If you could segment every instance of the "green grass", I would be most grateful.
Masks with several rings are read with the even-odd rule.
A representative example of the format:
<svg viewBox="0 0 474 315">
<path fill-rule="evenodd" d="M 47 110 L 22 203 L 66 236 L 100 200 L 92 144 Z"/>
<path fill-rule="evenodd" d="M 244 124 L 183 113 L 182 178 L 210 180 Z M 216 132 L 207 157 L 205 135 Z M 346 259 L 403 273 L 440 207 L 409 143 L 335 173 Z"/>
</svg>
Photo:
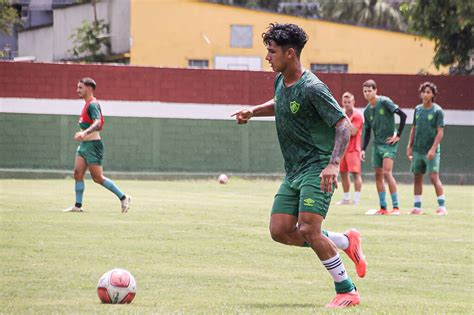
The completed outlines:
<svg viewBox="0 0 474 315">
<path fill-rule="evenodd" d="M 110 192 L 88 180 L 86 184 L 85 205 L 86 213 L 63 213 L 59 211 L 73 202 L 73 180 L 0 180 L 0 313 L 106 313 L 227 314 L 246 313 L 287 314 L 332 313 L 323 307 L 334 295 L 333 284 L 330 277 L 310 249 L 285 246 L 272 241 L 268 234 L 269 209 L 279 181 L 254 181 L 231 178 L 229 185 L 218 185 L 216 181 L 117 181 L 120 187 L 133 196 L 131 211 L 124 216 L 120 211 L 119 201 Z M 342 312 L 400 314 L 473 313 L 473 186 L 445 186 L 449 215 L 445 217 L 433 216 L 436 205 L 433 188 L 425 186 L 424 205 L 430 212 L 425 216 L 376 217 L 363 216 L 364 211 L 377 205 L 374 183 L 365 183 L 360 206 L 332 206 L 325 224 L 327 230 L 341 231 L 354 226 L 362 232 L 365 252 L 369 263 L 367 277 L 358 280 L 351 262 L 342 254 L 345 264 L 362 295 L 362 305 Z M 102 305 L 96 295 L 96 285 L 101 274 L 115 267 L 128 269 L 136 277 L 138 290 L 135 300 L 129 305 Z M 399 185 L 402 210 L 406 212 L 412 204 L 412 186 Z M 339 189 L 332 200 L 337 201 L 342 195 Z"/>
</svg>

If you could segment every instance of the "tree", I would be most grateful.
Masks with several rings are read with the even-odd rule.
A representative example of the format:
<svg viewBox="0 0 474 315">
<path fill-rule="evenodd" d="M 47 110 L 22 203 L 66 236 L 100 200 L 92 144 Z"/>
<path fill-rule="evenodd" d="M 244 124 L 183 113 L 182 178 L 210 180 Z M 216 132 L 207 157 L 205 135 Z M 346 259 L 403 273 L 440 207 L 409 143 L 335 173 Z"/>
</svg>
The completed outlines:
<svg viewBox="0 0 474 315">
<path fill-rule="evenodd" d="M 473 37 L 474 25 L 474 20 L 473 13 L 474 2 L 462 0 L 417 0 L 410 4 L 404 4 L 401 8 L 403 13 L 408 19 L 409 29 L 429 38 L 435 41 L 435 50 L 434 63 L 436 67 L 443 66 L 453 65 L 457 66 L 457 74 L 471 74 L 473 70 L 471 65 L 469 65 L 470 58 L 470 54 L 474 53 L 474 41 Z"/>
<path fill-rule="evenodd" d="M 212 2 L 256 8 L 277 11 L 281 13 L 307 17 L 312 18 L 320 18 L 333 21 L 386 29 L 397 31 L 406 31 L 407 25 L 403 16 L 397 6 L 382 0 L 288 0 L 284 1 L 280 0 L 208 0 Z"/>
<path fill-rule="evenodd" d="M 378 28 L 382 28 L 397 31 L 405 31 L 407 28 L 404 18 L 398 9 L 385 1 L 371 0 L 350 1 L 340 0 L 320 0 L 321 8 L 321 17 L 330 20 Z"/>
<path fill-rule="evenodd" d="M 73 40 L 73 47 L 71 51 L 76 58 L 81 58 L 88 62 L 97 62 L 104 61 L 110 50 L 110 39 L 108 35 L 109 25 L 102 19 L 97 19 L 96 0 L 92 0 L 92 4 L 94 11 L 94 21 L 84 20 L 81 26 L 76 29 L 69 38 Z M 103 47 L 107 48 L 107 54 L 102 53 L 102 49 Z"/>
<path fill-rule="evenodd" d="M 18 14 L 16 10 L 11 6 L 8 0 L 0 0 L 0 32 L 1 32 L 7 35 L 11 35 L 12 33 L 13 27 L 18 21 Z"/>
</svg>

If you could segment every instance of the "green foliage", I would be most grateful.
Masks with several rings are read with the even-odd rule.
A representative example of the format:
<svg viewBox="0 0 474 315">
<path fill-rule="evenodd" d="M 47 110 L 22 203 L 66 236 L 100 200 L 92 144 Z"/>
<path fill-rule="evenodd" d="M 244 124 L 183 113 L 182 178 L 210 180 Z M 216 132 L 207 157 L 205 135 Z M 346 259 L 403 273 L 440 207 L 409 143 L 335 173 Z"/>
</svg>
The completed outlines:
<svg viewBox="0 0 474 315">
<path fill-rule="evenodd" d="M 270 239 L 268 228 L 269 210 L 280 181 L 258 180 L 243 180 L 232 177 L 227 185 L 219 185 L 216 180 L 166 181 L 116 180 L 119 186 L 134 197 L 129 214 L 123 215 L 116 197 L 101 186 L 87 179 L 84 203 L 85 213 L 61 213 L 61 209 L 71 205 L 74 200 L 74 180 L 0 180 L 0 248 L 1 274 L 0 313 L 8 314 L 334 314 L 472 314 L 473 278 L 473 222 L 472 186 L 444 186 L 450 212 L 446 217 L 435 217 L 436 199 L 431 185 L 425 187 L 424 206 L 429 214 L 421 216 L 363 216 L 365 210 L 379 204 L 374 182 L 367 182 L 361 197 L 361 206 L 332 206 L 323 227 L 332 231 L 344 231 L 349 227 L 356 227 L 361 231 L 365 253 L 368 260 L 368 274 L 363 280 L 355 276 L 354 266 L 344 253 L 339 254 L 362 295 L 362 304 L 358 307 L 336 312 L 326 310 L 324 306 L 334 295 L 334 283 L 311 249 L 280 245 Z M 96 285 L 101 273 L 116 267 L 128 269 L 137 279 L 137 296 L 130 305 L 108 305 L 100 303 L 96 293 Z M 412 185 L 398 185 L 400 200 L 407 211 L 412 199 Z M 333 198 L 338 201 L 342 196 L 341 187 Z"/>
<path fill-rule="evenodd" d="M 0 0 L 0 32 L 9 35 L 11 35 L 14 24 L 18 22 L 18 17 L 17 12 L 10 4 L 8 0 Z"/>
<path fill-rule="evenodd" d="M 474 47 L 473 30 L 474 32 L 474 2 L 462 0 L 417 0 L 409 4 L 404 4 L 401 8 L 402 12 L 407 18 L 410 29 L 435 41 L 435 50 L 434 63 L 436 67 L 452 65 L 457 65 L 458 74 L 467 74 L 472 73 L 473 69 L 469 65 L 469 54 L 473 51 Z"/>
<path fill-rule="evenodd" d="M 326 19 L 378 28 L 383 28 L 398 31 L 405 31 L 407 27 L 405 20 L 400 11 L 395 7 L 385 1 L 369 0 L 352 1 L 340 0 L 320 0 L 321 8 L 321 17 Z"/>
<path fill-rule="evenodd" d="M 106 54 L 102 53 L 103 47 L 110 49 L 110 40 L 107 34 L 108 34 L 109 25 L 102 19 L 93 22 L 86 20 L 84 20 L 81 26 L 74 31 L 69 38 L 73 40 L 73 47 L 71 51 L 75 57 L 82 58 L 88 62 L 99 62 L 105 60 Z"/>
<path fill-rule="evenodd" d="M 355 1 L 339 0 L 289 0 L 285 1 L 277 0 L 211 0 L 212 2 L 256 8 L 275 11 L 282 13 L 313 18 L 320 18 L 340 22 L 399 31 L 406 31 L 407 25 L 403 16 L 396 6 L 382 0 L 359 0 Z"/>
</svg>

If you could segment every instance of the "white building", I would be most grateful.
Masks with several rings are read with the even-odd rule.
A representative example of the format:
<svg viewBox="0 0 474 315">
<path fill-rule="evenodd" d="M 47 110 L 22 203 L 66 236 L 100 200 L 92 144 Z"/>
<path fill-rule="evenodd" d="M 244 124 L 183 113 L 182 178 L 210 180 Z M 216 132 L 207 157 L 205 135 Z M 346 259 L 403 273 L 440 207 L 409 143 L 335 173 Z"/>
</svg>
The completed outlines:
<svg viewBox="0 0 474 315">
<path fill-rule="evenodd" d="M 94 21 L 94 8 L 91 3 L 87 3 L 58 8 L 53 9 L 53 24 L 49 25 L 30 28 L 18 33 L 18 57 L 32 56 L 36 61 L 43 62 L 49 62 L 65 60 L 70 60 L 75 58 L 72 52 L 73 42 L 70 37 L 77 28 L 81 26 L 84 20 Z M 111 49 L 111 53 L 119 59 L 128 59 L 128 54 L 130 50 L 130 0 L 103 0 L 96 3 L 97 19 L 103 19 L 109 26 L 109 33 L 102 36 L 110 36 Z"/>
</svg>

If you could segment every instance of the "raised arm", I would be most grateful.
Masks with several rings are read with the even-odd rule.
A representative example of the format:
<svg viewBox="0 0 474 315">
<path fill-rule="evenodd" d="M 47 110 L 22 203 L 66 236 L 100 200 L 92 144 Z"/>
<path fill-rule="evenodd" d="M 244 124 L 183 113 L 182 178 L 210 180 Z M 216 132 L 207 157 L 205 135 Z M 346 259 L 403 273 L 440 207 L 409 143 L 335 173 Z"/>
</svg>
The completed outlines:
<svg viewBox="0 0 474 315">
<path fill-rule="evenodd" d="M 275 116 L 275 111 L 274 106 L 275 104 L 274 99 L 272 99 L 260 105 L 258 105 L 248 109 L 241 109 L 233 113 L 230 117 L 235 117 L 238 124 L 246 124 L 252 117 Z"/>
</svg>

